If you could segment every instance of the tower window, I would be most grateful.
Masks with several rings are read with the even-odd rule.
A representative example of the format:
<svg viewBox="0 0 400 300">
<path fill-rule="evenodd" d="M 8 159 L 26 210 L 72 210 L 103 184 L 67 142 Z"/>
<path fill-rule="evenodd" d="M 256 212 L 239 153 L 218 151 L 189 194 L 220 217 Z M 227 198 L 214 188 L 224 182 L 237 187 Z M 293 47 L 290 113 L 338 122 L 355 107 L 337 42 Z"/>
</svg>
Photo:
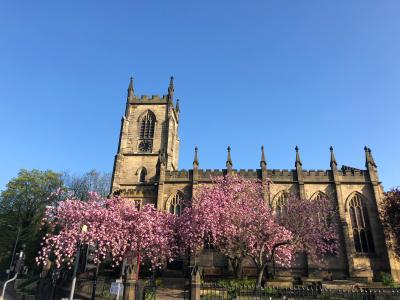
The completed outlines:
<svg viewBox="0 0 400 300">
<path fill-rule="evenodd" d="M 155 123 L 156 119 L 154 113 L 148 110 L 145 113 L 139 120 L 139 132 L 138 137 L 139 135 L 138 150 L 141 152 L 146 153 L 150 153 L 152 152 Z"/>
<path fill-rule="evenodd" d="M 153 139 L 154 135 L 155 119 L 155 117 L 153 113 L 149 111 L 147 111 L 145 115 L 142 118 L 140 122 L 140 131 L 139 138 L 142 139 Z"/>
<path fill-rule="evenodd" d="M 349 205 L 349 210 L 352 227 L 355 248 L 356 252 L 361 253 L 365 253 L 374 252 L 374 246 L 372 236 L 370 229 L 368 218 L 368 214 L 364 199 L 362 197 L 360 194 L 356 193 L 351 199 Z"/>
<path fill-rule="evenodd" d="M 139 183 L 144 183 L 146 182 L 146 178 L 147 172 L 146 167 L 145 169 L 144 167 L 140 169 L 138 173 L 138 179 Z"/>
</svg>

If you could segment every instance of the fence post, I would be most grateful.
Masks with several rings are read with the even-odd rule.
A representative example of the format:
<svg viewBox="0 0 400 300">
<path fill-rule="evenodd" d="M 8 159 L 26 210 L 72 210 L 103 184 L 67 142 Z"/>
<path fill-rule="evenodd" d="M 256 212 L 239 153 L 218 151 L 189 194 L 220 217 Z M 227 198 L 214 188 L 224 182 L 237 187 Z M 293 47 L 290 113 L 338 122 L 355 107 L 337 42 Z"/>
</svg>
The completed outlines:
<svg viewBox="0 0 400 300">
<path fill-rule="evenodd" d="M 138 300 L 144 299 L 145 283 L 145 281 L 141 279 L 140 279 L 136 281 L 136 292 L 135 299 Z"/>
<path fill-rule="evenodd" d="M 137 295 L 137 286 L 138 270 L 138 266 L 135 260 L 136 259 L 129 258 L 131 259 L 128 259 L 124 269 L 124 283 L 123 300 L 134 300 L 138 298 L 134 297 Z"/>
<path fill-rule="evenodd" d="M 195 266 L 192 271 L 191 276 L 190 295 L 190 300 L 200 300 L 201 288 L 200 272 L 198 267 L 196 266 Z"/>
</svg>

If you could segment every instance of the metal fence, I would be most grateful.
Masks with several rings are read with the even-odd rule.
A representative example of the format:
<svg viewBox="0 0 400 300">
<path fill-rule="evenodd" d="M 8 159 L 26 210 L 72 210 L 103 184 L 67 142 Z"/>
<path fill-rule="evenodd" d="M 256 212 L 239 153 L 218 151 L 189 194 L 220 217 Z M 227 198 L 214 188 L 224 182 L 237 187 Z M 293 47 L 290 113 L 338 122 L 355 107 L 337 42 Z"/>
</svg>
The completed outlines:
<svg viewBox="0 0 400 300">
<path fill-rule="evenodd" d="M 326 289 L 315 287 L 297 287 L 281 289 L 283 288 L 254 288 L 254 286 L 224 287 L 213 284 L 204 284 L 201 288 L 201 300 L 248 300 L 291 299 L 323 299 L 342 300 L 346 299 L 369 300 L 391 300 L 400 299 L 400 289 L 393 289 L 387 288 L 381 289 L 363 288 L 356 290 L 346 290 Z"/>
<path fill-rule="evenodd" d="M 110 279 L 99 278 L 96 283 L 96 288 L 95 293 L 96 297 L 107 300 L 111 299 L 110 300 L 115 298 L 110 292 L 110 290 L 112 282 Z M 85 279 L 78 279 L 77 281 L 76 288 L 76 292 L 91 298 L 93 286 L 94 283 L 93 280 Z"/>
</svg>

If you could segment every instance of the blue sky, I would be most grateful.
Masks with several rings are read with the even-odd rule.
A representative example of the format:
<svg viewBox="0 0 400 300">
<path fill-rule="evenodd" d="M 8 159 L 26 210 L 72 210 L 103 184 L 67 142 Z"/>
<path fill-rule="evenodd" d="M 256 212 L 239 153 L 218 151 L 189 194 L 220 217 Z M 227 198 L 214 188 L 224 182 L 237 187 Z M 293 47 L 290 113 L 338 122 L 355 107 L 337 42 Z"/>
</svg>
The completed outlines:
<svg viewBox="0 0 400 300">
<path fill-rule="evenodd" d="M 194 145 L 199 147 L 200 168 L 225 168 L 227 144 L 232 146 L 232 157 L 235 168 L 258 168 L 261 144 L 265 145 L 269 168 L 293 169 L 295 156 L 294 145 L 299 144 L 304 169 L 329 169 L 329 146 L 333 144 L 338 163 L 364 169 L 364 144 L 372 149 L 385 189 L 400 184 L 399 100 L 400 96 L 400 1 L 329 1 L 325 0 L 195 1 L 101 1 L 15 1 L 0 2 L 0 190 L 23 167 L 82 173 L 92 168 L 111 172 L 118 141 L 120 119 L 124 111 L 129 77 L 135 76 L 135 94 L 165 94 L 170 74 L 175 76 L 175 94 L 181 101 L 181 116 L 180 131 L 181 143 L 180 168 L 191 168 Z"/>
</svg>

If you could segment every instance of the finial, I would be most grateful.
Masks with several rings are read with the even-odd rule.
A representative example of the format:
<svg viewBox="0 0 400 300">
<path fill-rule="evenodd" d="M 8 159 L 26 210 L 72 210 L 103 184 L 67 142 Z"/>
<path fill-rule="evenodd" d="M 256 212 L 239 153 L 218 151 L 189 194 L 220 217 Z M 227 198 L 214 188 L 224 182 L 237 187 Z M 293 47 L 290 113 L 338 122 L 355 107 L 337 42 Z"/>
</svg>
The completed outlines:
<svg viewBox="0 0 400 300">
<path fill-rule="evenodd" d="M 367 148 L 368 153 L 369 161 L 374 167 L 377 167 L 375 163 L 374 159 L 372 155 L 371 149 L 369 148 Z"/>
<path fill-rule="evenodd" d="M 297 167 L 298 165 L 302 166 L 302 164 L 299 153 L 299 148 L 296 144 L 295 149 L 296 153 L 296 157 L 295 166 Z"/>
<path fill-rule="evenodd" d="M 262 144 L 261 149 L 261 153 L 262 151 L 261 156 L 260 167 L 263 168 L 265 168 L 267 164 L 266 161 L 264 151 L 264 147 Z"/>
<path fill-rule="evenodd" d="M 195 150 L 195 154 L 193 164 L 194 167 L 198 167 L 199 163 L 198 158 L 198 148 L 196 145 Z"/>
<path fill-rule="evenodd" d="M 229 145 L 227 148 L 228 153 L 227 154 L 227 158 L 226 165 L 227 169 L 231 169 L 233 165 L 231 158 L 230 152 L 231 148 Z"/>
<path fill-rule="evenodd" d="M 174 78 L 172 75 L 170 78 L 170 81 L 168 89 L 168 98 L 171 103 L 173 101 L 174 89 Z"/>
<path fill-rule="evenodd" d="M 134 94 L 133 79 L 133 77 L 130 77 L 130 81 L 128 89 L 128 98 L 129 100 L 133 100 Z"/>
<path fill-rule="evenodd" d="M 364 146 L 365 156 L 365 165 L 367 169 L 368 167 L 368 166 L 370 162 L 370 157 L 369 153 L 368 148 L 367 146 Z"/>
<path fill-rule="evenodd" d="M 176 103 L 176 107 L 175 108 L 176 112 L 180 113 L 178 112 L 180 112 L 179 99 L 177 99 Z"/>
<path fill-rule="evenodd" d="M 332 145 L 331 147 L 330 145 L 330 164 L 331 168 L 333 164 L 334 165 L 337 166 L 337 164 L 333 149 Z"/>
</svg>

